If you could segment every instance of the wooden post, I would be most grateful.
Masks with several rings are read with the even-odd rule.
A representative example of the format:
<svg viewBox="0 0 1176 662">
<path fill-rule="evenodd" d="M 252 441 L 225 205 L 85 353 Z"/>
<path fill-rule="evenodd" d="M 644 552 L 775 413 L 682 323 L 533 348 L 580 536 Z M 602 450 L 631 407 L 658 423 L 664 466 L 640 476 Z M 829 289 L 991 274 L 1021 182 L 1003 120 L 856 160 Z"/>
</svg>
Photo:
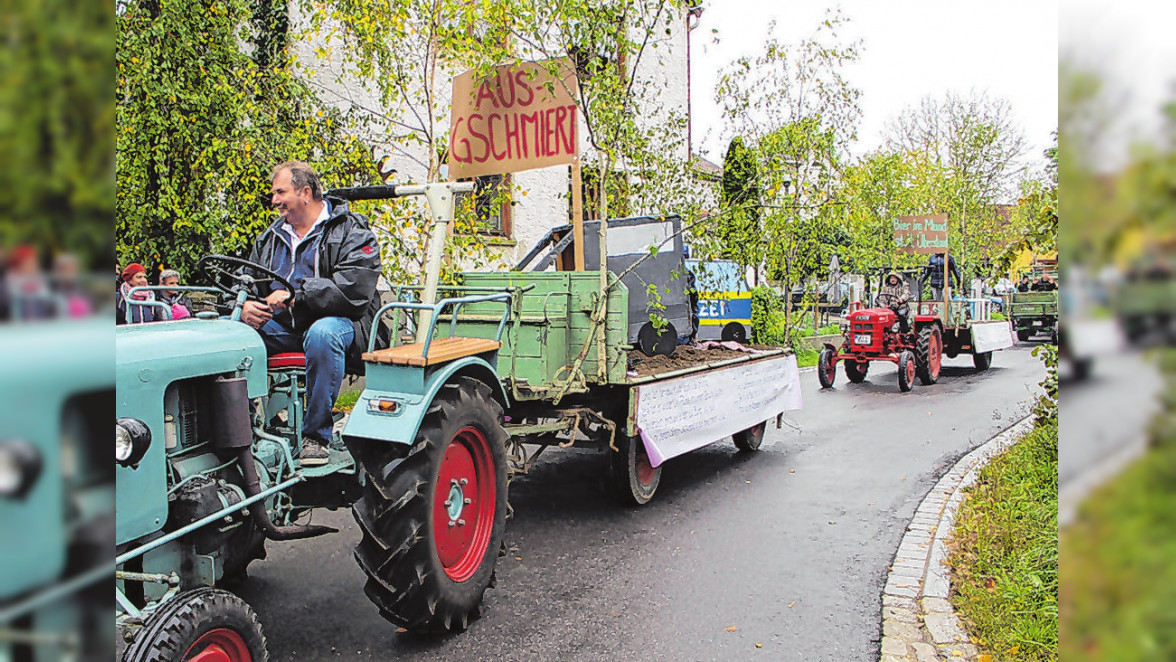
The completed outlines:
<svg viewBox="0 0 1176 662">
<path fill-rule="evenodd" d="M 571 166 L 572 180 L 572 223 L 574 236 L 573 243 L 574 267 L 576 271 L 585 271 L 584 244 L 582 179 L 580 159 L 576 157 Z"/>
</svg>

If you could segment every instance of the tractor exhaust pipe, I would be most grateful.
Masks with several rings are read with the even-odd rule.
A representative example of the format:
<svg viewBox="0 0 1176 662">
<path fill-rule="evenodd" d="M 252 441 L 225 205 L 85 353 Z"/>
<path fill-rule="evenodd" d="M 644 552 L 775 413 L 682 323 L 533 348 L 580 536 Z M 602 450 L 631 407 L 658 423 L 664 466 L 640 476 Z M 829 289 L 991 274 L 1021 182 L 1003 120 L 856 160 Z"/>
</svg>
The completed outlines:
<svg viewBox="0 0 1176 662">
<path fill-rule="evenodd" d="M 339 531 L 335 528 L 319 525 L 294 525 L 283 527 L 276 526 L 270 519 L 265 507 L 264 500 L 259 500 L 249 506 L 249 512 L 256 523 L 263 531 L 268 539 L 276 541 L 283 541 L 308 538 Z M 238 449 L 237 458 L 244 480 L 243 488 L 247 496 L 255 496 L 261 492 L 261 486 L 252 454 L 249 448 Z"/>
</svg>

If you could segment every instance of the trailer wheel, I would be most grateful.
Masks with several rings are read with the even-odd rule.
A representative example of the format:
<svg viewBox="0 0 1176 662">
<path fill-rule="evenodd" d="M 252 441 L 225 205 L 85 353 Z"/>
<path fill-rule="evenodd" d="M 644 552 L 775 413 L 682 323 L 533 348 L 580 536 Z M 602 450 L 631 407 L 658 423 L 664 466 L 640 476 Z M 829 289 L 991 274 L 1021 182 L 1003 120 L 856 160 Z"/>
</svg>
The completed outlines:
<svg viewBox="0 0 1176 662">
<path fill-rule="evenodd" d="M 860 362 L 848 360 L 843 362 L 846 375 L 850 382 L 855 383 L 861 383 L 866 379 L 870 362 Z"/>
<path fill-rule="evenodd" d="M 641 437 L 630 437 L 621 433 L 615 440 L 620 452 L 608 451 L 610 462 L 610 488 L 621 502 L 627 505 L 644 505 L 651 500 L 660 482 L 662 466 L 653 467 Z"/>
<path fill-rule="evenodd" d="M 899 354 L 898 363 L 898 383 L 901 392 L 908 392 L 912 389 L 916 375 L 916 364 L 914 354 L 908 350 L 904 350 Z"/>
<path fill-rule="evenodd" d="M 1024 342 L 1028 341 L 1032 335 L 1032 330 L 1028 329 L 1019 329 L 1016 333 L 1019 341 Z"/>
<path fill-rule="evenodd" d="M 362 454 L 369 482 L 352 510 L 364 536 L 355 550 L 356 561 L 368 577 L 365 592 L 387 620 L 412 631 L 428 632 L 465 630 L 471 617 L 477 617 L 485 590 L 493 583 L 497 555 L 504 533 L 507 498 L 506 434 L 501 426 L 502 411 L 487 384 L 465 377 L 443 387 L 432 403 L 410 450 L 404 456 L 390 445 L 383 454 L 378 447 Z"/>
<path fill-rule="evenodd" d="M 942 355 L 942 335 L 937 327 L 928 325 L 923 327 L 920 331 L 916 346 L 917 357 L 917 372 L 921 383 L 925 385 L 931 385 L 936 383 L 940 375 Z"/>
<path fill-rule="evenodd" d="M 268 656 L 263 629 L 254 612 L 241 598 L 222 590 L 204 587 L 182 593 L 166 602 L 150 617 L 123 657 L 123 662 L 194 662 L 208 660 L 231 662 L 267 662 Z"/>
<path fill-rule="evenodd" d="M 977 371 L 982 371 L 986 370 L 990 367 L 992 360 L 992 353 L 990 350 L 989 352 L 973 353 L 973 360 L 974 366 Z"/>
<path fill-rule="evenodd" d="M 761 446 L 766 429 L 767 421 L 763 421 L 758 424 L 750 428 L 733 434 L 732 439 L 737 449 L 741 451 L 752 452 L 757 451 Z"/>
<path fill-rule="evenodd" d="M 827 347 L 822 349 L 819 355 L 817 369 L 818 378 L 822 388 L 832 388 L 835 377 L 836 365 L 833 361 L 833 350 Z"/>
</svg>

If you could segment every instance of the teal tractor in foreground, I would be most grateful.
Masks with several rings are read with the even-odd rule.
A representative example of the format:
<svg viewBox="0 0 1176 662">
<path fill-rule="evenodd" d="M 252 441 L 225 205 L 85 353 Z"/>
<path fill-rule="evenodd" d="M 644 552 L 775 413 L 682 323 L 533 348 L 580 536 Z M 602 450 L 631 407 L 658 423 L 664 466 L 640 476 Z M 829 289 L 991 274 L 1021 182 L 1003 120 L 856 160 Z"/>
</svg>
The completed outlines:
<svg viewBox="0 0 1176 662">
<path fill-rule="evenodd" d="M 0 326 L 0 396 L 5 412 L 0 431 L 0 569 L 0 660 L 37 662 L 110 659 L 112 652 L 109 624 L 111 578 L 110 561 L 114 527 L 113 473 L 109 458 L 109 418 L 114 399 L 112 328 L 107 317 L 33 322 Z"/>
<path fill-rule="evenodd" d="M 313 509 L 351 506 L 362 535 L 354 556 L 368 578 L 363 591 L 389 621 L 417 632 L 460 631 L 476 616 L 494 572 L 505 529 L 508 479 L 527 472 L 544 448 L 587 444 L 605 452 L 612 490 L 630 504 L 652 499 L 666 459 L 729 436 L 740 450 L 757 450 L 769 420 L 800 404 L 795 358 L 785 350 L 715 355 L 691 368 L 642 368 L 645 357 L 631 347 L 627 286 L 613 272 L 524 272 L 460 274 L 458 286 L 438 286 L 440 259 L 456 192 L 472 190 L 473 184 L 433 184 L 413 187 L 376 187 L 339 192 L 352 199 L 425 194 L 435 215 L 424 288 L 403 287 L 375 320 L 390 319 L 395 341 L 386 347 L 374 329 L 365 358 L 365 389 L 331 447 L 327 465 L 303 468 L 298 462 L 304 381 L 303 358 L 300 354 L 267 356 L 260 335 L 244 324 L 204 312 L 195 319 L 123 326 L 117 330 L 117 621 L 122 660 L 266 660 L 263 628 L 248 605 L 224 589 L 245 578 L 248 564 L 266 555 L 266 543 L 322 535 L 332 530 L 299 522 Z M 200 264 L 234 300 L 232 319 L 261 282 L 282 277 L 232 258 L 210 257 Z M 716 390 L 733 401 L 715 412 Z"/>
</svg>

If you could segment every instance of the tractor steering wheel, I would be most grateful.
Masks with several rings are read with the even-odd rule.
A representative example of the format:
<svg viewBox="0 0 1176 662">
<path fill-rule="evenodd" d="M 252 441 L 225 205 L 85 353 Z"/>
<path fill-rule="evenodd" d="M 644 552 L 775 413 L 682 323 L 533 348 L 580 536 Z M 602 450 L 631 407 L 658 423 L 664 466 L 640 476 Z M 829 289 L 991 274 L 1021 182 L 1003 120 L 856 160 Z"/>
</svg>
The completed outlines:
<svg viewBox="0 0 1176 662">
<path fill-rule="evenodd" d="M 275 282 L 285 288 L 293 296 L 295 289 L 288 280 L 266 267 L 245 259 L 220 255 L 207 255 L 198 262 L 197 270 L 208 277 L 214 287 L 229 295 L 236 295 L 238 288 L 244 286 L 249 292 L 249 299 L 260 301 L 264 299 L 258 286 L 268 283 Z M 257 278 L 228 269 L 223 265 L 231 265 L 235 267 L 245 267 L 256 271 L 267 277 Z"/>
</svg>

